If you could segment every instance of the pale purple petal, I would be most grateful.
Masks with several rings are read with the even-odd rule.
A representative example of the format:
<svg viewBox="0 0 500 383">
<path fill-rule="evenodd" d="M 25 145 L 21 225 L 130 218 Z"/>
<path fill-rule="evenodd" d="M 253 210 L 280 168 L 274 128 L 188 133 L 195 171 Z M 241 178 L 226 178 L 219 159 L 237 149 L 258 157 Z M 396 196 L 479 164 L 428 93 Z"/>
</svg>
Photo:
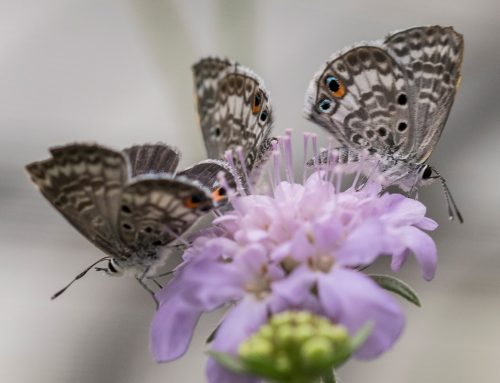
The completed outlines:
<svg viewBox="0 0 500 383">
<path fill-rule="evenodd" d="M 422 277 L 426 280 L 432 280 L 435 274 L 437 263 L 437 251 L 435 243 L 430 236 L 416 227 L 409 226 L 400 228 L 398 232 L 401 242 L 414 253 L 422 269 Z M 400 267 L 404 262 L 404 260 L 394 263 Z M 397 272 L 398 268 L 395 269 Z"/>
<path fill-rule="evenodd" d="M 334 268 L 330 274 L 324 274 L 318 278 L 318 291 L 320 300 L 327 314 L 335 320 L 347 327 L 351 334 L 356 332 L 369 321 L 374 326 L 371 334 L 366 342 L 357 352 L 356 356 L 363 359 L 373 358 L 390 348 L 400 335 L 404 326 L 404 317 L 396 301 L 385 291 L 378 286 L 375 282 L 365 275 L 356 271 L 338 268 Z"/>
<path fill-rule="evenodd" d="M 291 273 L 287 278 L 274 282 L 272 286 L 273 293 L 283 298 L 292 305 L 297 305 L 303 302 L 311 295 L 310 290 L 316 279 L 315 273 L 311 272 L 306 266 L 300 266 Z"/>
<path fill-rule="evenodd" d="M 314 237 L 314 243 L 319 249 L 323 251 L 327 251 L 331 250 L 335 248 L 340 236 L 342 235 L 342 231 L 343 227 L 339 219 L 336 215 L 326 215 L 318 220 L 312 224 L 312 230 Z"/>
<path fill-rule="evenodd" d="M 386 222 L 391 224 L 400 226 L 407 225 L 411 225 L 421 221 L 425 217 L 426 207 L 420 202 L 403 196 L 398 194 L 385 194 L 385 202 L 389 205 L 381 218 Z"/>
<path fill-rule="evenodd" d="M 258 300 L 249 296 L 243 299 L 229 310 L 217 331 L 216 335 L 212 344 L 212 349 L 216 351 L 232 353 L 236 352 L 241 342 L 257 331 L 259 327 L 267 321 L 267 302 L 264 300 Z"/>
<path fill-rule="evenodd" d="M 341 248 L 337 252 L 335 257 L 339 265 L 346 266 L 355 266 L 371 264 L 382 252 L 384 243 L 383 240 L 383 230 L 381 224 L 374 219 L 367 221 L 352 231 L 343 243 Z"/>
<path fill-rule="evenodd" d="M 415 224 L 415 226 L 423 230 L 429 231 L 433 231 L 434 230 L 439 226 L 436 221 L 433 220 L 427 217 L 424 217 L 422 220 Z"/>
<path fill-rule="evenodd" d="M 308 257 L 316 251 L 315 246 L 311 242 L 306 232 L 309 229 L 306 227 L 301 230 L 297 231 L 290 242 L 291 243 L 290 250 L 290 256 L 298 261 L 306 261 Z"/>
<path fill-rule="evenodd" d="M 202 312 L 200 309 L 188 304 L 180 297 L 169 300 L 168 305 L 160 306 L 153 319 L 151 327 L 150 340 L 150 346 L 152 354 L 157 362 L 167 362 L 178 358 L 185 353 L 191 340 L 194 328 Z"/>
<path fill-rule="evenodd" d="M 223 367 L 210 357 L 206 367 L 206 373 L 209 383 L 258 383 L 262 381 L 255 377 L 247 375 L 237 374 L 230 371 Z"/>
</svg>

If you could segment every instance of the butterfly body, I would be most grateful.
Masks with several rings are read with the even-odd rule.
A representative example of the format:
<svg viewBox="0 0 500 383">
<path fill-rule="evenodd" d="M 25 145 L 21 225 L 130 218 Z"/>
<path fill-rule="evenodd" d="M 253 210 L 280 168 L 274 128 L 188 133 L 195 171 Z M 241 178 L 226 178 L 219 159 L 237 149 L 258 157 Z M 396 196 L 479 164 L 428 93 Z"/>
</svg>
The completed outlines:
<svg viewBox="0 0 500 383">
<path fill-rule="evenodd" d="M 306 97 L 306 116 L 326 129 L 339 141 L 344 150 L 368 153 L 378 168 L 377 172 L 383 176 L 385 185 L 398 185 L 405 190 L 428 183 L 434 178 L 427 173 L 428 178 L 422 178 L 427 161 L 439 139 L 454 101 L 460 80 L 460 71 L 463 58 L 463 37 L 451 27 L 430 26 L 412 28 L 390 34 L 387 38 L 381 41 L 360 43 L 334 54 L 316 74 L 310 84 Z"/>
</svg>

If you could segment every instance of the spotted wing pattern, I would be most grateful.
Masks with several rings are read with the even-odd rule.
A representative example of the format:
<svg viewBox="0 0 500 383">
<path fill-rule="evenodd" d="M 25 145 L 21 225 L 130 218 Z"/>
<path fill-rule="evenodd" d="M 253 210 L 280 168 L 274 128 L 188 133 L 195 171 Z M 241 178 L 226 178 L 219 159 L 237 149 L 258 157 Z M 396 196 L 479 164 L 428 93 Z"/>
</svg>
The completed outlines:
<svg viewBox="0 0 500 383">
<path fill-rule="evenodd" d="M 210 191 L 199 184 L 184 177 L 175 177 L 165 174 L 139 176 L 125 187 L 122 193 L 121 204 L 117 222 L 118 232 L 123 243 L 133 251 L 137 257 L 147 258 L 156 252 L 157 247 L 166 245 L 181 235 L 202 215 L 213 207 Z"/>
<path fill-rule="evenodd" d="M 327 129 L 344 145 L 355 150 L 363 149 L 396 159 L 414 163 L 424 162 L 430 154 L 438 139 L 450 110 L 456 90 L 462 58 L 463 46 L 461 36 L 449 28 L 435 26 L 414 28 L 390 35 L 384 42 L 363 43 L 335 54 L 315 76 L 310 85 L 306 98 L 306 113 L 309 118 Z"/>
<path fill-rule="evenodd" d="M 218 79 L 222 72 L 235 64 L 228 60 L 215 57 L 206 57 L 193 65 L 192 69 L 193 73 L 195 90 L 195 97 L 199 117 L 207 115 L 210 111 L 216 107 L 217 101 Z"/>
<path fill-rule="evenodd" d="M 408 104 L 400 105 L 396 102 L 399 96 L 408 92 L 405 74 L 394 59 L 381 47 L 363 44 L 333 56 L 315 77 L 308 90 L 306 110 L 307 116 L 331 132 L 341 144 L 359 150 L 364 149 L 382 154 L 389 151 L 396 152 L 403 150 L 411 144 L 411 131 L 408 127 L 410 116 Z"/>
<path fill-rule="evenodd" d="M 179 150 L 173 147 L 165 144 L 158 143 L 158 144 L 135 145 L 129 148 L 124 149 L 123 151 L 128 158 L 130 163 L 131 176 L 133 177 L 144 174 L 159 173 L 175 173 L 181 157 Z"/>
<path fill-rule="evenodd" d="M 26 168 L 33 181 L 48 201 L 87 239 L 109 255 L 115 255 L 119 241 L 113 217 L 116 217 L 119 207 L 121 190 L 126 181 L 127 173 L 127 165 L 125 157 L 120 153 L 95 144 L 73 144 L 49 149 L 53 157 L 45 161 L 30 163 Z"/>
<path fill-rule="evenodd" d="M 51 149 L 52 158 L 44 161 L 31 163 L 26 168 L 33 181 L 47 199 L 78 231 L 99 248 L 119 262 L 120 267 L 138 266 L 149 267 L 160 258 L 160 248 L 182 235 L 200 216 L 213 207 L 210 190 L 199 183 L 184 176 L 175 176 L 169 173 L 156 173 L 162 169 L 172 170 L 176 168 L 179 156 L 176 151 L 165 145 L 147 145 L 143 147 L 137 146 L 119 152 L 94 144 L 72 144 Z"/>
<path fill-rule="evenodd" d="M 428 158 L 440 137 L 453 103 L 459 85 L 461 65 L 463 60 L 463 36 L 455 31 L 450 27 L 430 26 L 428 27 L 418 27 L 394 33 L 388 36 L 384 43 L 390 53 L 405 70 L 407 75 L 410 91 L 410 98 L 413 109 L 412 127 L 416 134 L 414 151 L 416 155 L 415 162 L 422 163 Z"/>
<path fill-rule="evenodd" d="M 246 165 L 250 172 L 262 160 L 269 145 L 270 135 L 273 119 L 268 92 L 265 88 L 262 80 L 254 73 L 248 69 L 236 63 L 216 58 L 204 58 L 193 66 L 197 108 L 208 156 L 215 159 L 223 159 L 225 151 L 241 145 L 245 154 Z"/>
<path fill-rule="evenodd" d="M 195 180 L 199 182 L 210 190 L 212 191 L 220 186 L 218 178 L 218 174 L 222 172 L 229 186 L 234 189 L 236 188 L 236 178 L 239 176 L 232 173 L 230 166 L 225 161 L 217 160 L 212 160 L 205 160 L 186 169 L 178 173 L 178 176 L 183 176 L 189 179 Z"/>
</svg>

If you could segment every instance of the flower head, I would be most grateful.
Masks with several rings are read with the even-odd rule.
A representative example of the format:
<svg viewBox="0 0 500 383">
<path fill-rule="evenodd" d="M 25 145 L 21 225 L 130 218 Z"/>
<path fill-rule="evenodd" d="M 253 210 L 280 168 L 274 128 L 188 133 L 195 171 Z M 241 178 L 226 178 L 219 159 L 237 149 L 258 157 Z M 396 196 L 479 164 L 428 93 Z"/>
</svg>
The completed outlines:
<svg viewBox="0 0 500 383">
<path fill-rule="evenodd" d="M 373 358 L 391 347 L 403 329 L 404 317 L 396 300 L 359 269 L 369 265 L 378 257 L 384 255 L 392 256 L 392 268 L 398 271 L 412 250 L 421 266 L 424 279 L 432 279 L 436 266 L 436 249 L 433 241 L 423 230 L 433 230 L 437 225 L 425 216 L 425 205 L 398 194 L 381 193 L 381 186 L 373 176 L 359 192 L 353 186 L 341 192 L 342 169 L 332 161 L 316 166 L 313 173 L 301 183 L 293 182 L 290 137 L 281 138 L 282 151 L 275 150 L 272 155 L 274 174 L 271 181 L 272 191 L 266 194 L 229 193 L 232 209 L 215 219 L 211 229 L 198 237 L 184 255 L 184 261 L 169 284 L 157 294 L 160 306 L 152 325 L 152 351 L 157 361 L 168 361 L 181 356 L 187 348 L 195 325 L 201 314 L 227 304 L 232 305 L 216 332 L 212 345 L 214 351 L 236 354 L 241 344 L 253 334 L 273 315 L 286 310 L 304 310 L 327 317 L 332 323 L 342 325 L 353 335 L 369 321 L 373 326 L 372 333 L 355 355 L 360 358 Z M 210 359 L 207 371 L 210 382 L 240 381 L 232 373 Z M 281 179 L 279 166 L 284 163 L 286 180 Z M 257 381 L 251 377 L 244 377 L 249 381 Z"/>
</svg>

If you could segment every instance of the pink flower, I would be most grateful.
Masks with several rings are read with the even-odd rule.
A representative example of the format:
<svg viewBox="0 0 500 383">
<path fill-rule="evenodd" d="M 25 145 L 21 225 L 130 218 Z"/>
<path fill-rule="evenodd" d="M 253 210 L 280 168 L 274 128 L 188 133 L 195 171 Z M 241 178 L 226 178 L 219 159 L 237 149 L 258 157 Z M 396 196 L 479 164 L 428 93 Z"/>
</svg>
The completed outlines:
<svg viewBox="0 0 500 383">
<path fill-rule="evenodd" d="M 291 153 L 289 138 L 285 136 L 283 157 L 277 151 L 272 155 L 276 165 L 284 157 L 288 181 L 281 181 L 276 170 L 272 184 L 274 191 L 270 194 L 233 195 L 230 200 L 233 209 L 215 219 L 211 231 L 199 236 L 184 256 L 184 261 L 169 284 L 156 295 L 160 305 L 152 324 L 151 345 L 155 359 L 162 362 L 178 358 L 186 351 L 197 321 L 201 314 L 225 305 L 232 305 L 214 336 L 212 348 L 217 351 L 235 354 L 240 343 L 252 334 L 275 313 L 292 309 L 307 310 L 328 317 L 332 322 L 342 324 L 353 334 L 368 322 L 372 322 L 374 328 L 369 338 L 355 355 L 360 358 L 373 358 L 391 347 L 404 328 L 404 317 L 395 299 L 379 286 L 368 276 L 356 269 L 372 263 L 378 257 L 384 255 L 392 256 L 392 268 L 398 270 L 411 252 L 415 253 L 425 279 L 432 279 L 436 266 L 436 248 L 432 239 L 423 230 L 432 230 L 438 225 L 425 216 L 425 205 L 398 194 L 380 194 L 381 186 L 372 180 L 359 192 L 352 187 L 344 191 L 337 190 L 341 174 L 333 164 L 322 165 L 300 185 L 291 179 Z M 257 381 L 250 377 L 237 377 L 211 360 L 207 371 L 209 382 Z"/>
</svg>

